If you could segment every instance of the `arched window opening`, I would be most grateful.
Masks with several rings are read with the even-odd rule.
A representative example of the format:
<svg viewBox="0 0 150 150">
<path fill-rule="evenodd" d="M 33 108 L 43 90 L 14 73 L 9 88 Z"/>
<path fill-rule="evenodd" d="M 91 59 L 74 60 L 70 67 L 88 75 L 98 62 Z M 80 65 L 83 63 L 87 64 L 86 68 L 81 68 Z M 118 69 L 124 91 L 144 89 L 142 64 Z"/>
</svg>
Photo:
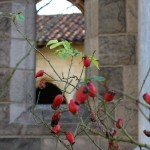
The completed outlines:
<svg viewBox="0 0 150 150">
<path fill-rule="evenodd" d="M 37 11 L 36 30 L 36 45 L 38 50 L 50 61 L 52 65 L 56 70 L 57 74 L 61 75 L 62 74 L 63 74 L 65 78 L 67 75 L 68 69 L 70 62 L 70 58 L 68 59 L 63 60 L 58 57 L 59 56 L 55 54 L 56 49 L 51 49 L 48 47 L 46 47 L 46 45 L 49 40 L 53 40 L 55 39 L 59 41 L 63 41 L 66 40 L 70 42 L 71 42 L 71 46 L 76 49 L 83 53 L 84 51 L 84 42 L 85 34 L 84 19 L 84 15 L 82 14 L 83 10 L 81 10 L 79 6 L 83 6 L 82 1 L 77 2 L 76 0 L 75 1 L 63 0 L 61 2 L 58 0 L 49 1 L 49 4 L 41 0 L 42 1 L 36 1 L 39 3 L 36 5 Z M 57 79 L 56 73 L 52 71 L 48 63 L 46 63 L 46 62 L 41 54 L 37 52 L 36 55 L 36 71 L 38 71 L 42 69 L 48 74 Z M 74 60 L 70 73 L 71 78 L 75 73 L 79 78 L 82 70 L 82 65 L 78 62 L 82 62 L 81 57 L 76 57 Z M 38 104 L 42 104 L 41 99 L 43 99 L 44 104 L 50 104 L 54 97 L 50 99 L 44 100 L 44 97 L 50 97 L 49 93 L 45 93 L 53 90 L 55 89 L 48 89 L 50 90 L 45 89 L 41 90 L 38 87 L 36 90 L 36 101 L 38 96 L 39 91 L 42 91 Z M 65 95 L 68 102 L 72 99 L 74 95 L 73 91 L 70 95 L 66 92 Z M 65 87 L 65 83 L 61 82 L 59 82 L 60 85 L 62 89 Z M 72 91 L 72 86 L 68 86 L 67 91 Z M 63 9 L 60 7 L 58 7 L 62 5 L 56 5 L 59 3 L 63 4 Z M 76 84 L 76 80 L 72 80 L 72 84 Z M 74 11 L 74 5 L 78 10 L 79 11 Z M 57 90 L 59 94 L 62 92 L 58 90 Z M 70 3 L 68 4 L 70 5 L 67 4 L 67 8 L 65 3 Z M 84 77 L 84 72 L 82 77 L 83 79 Z M 53 8 L 54 9 L 56 10 L 52 12 Z M 53 88 L 55 88 L 56 89 L 57 88 L 53 86 Z"/>
<path fill-rule="evenodd" d="M 38 86 L 36 89 L 36 104 L 52 104 L 53 101 L 56 95 L 61 94 L 62 94 L 61 90 L 55 85 L 51 83 L 46 82 L 46 85 L 44 89 L 40 89 Z M 63 104 L 67 103 L 66 102 L 65 100 Z"/>
</svg>

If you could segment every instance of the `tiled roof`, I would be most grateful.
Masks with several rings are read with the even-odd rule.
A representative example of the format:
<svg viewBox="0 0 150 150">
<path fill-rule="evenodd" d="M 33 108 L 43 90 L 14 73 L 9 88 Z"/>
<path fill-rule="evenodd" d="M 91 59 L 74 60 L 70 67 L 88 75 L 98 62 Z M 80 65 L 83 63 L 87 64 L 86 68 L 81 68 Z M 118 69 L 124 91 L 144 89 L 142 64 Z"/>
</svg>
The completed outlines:
<svg viewBox="0 0 150 150">
<path fill-rule="evenodd" d="M 48 41 L 51 39 L 56 39 L 60 41 L 65 40 L 67 40 L 71 42 L 83 42 L 84 40 L 85 31 L 84 24 L 84 18 L 82 14 L 67 14 L 63 15 L 59 15 L 41 16 L 37 16 L 37 44 L 39 45 L 43 45 Z"/>
</svg>

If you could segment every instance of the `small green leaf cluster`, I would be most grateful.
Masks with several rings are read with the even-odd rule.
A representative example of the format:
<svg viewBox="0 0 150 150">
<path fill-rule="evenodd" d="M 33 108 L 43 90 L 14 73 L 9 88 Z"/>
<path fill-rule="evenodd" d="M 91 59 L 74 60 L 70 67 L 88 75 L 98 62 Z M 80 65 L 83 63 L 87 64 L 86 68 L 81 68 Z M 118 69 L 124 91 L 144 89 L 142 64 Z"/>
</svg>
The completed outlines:
<svg viewBox="0 0 150 150">
<path fill-rule="evenodd" d="M 47 43 L 46 47 L 50 48 L 51 49 L 59 48 L 55 51 L 55 55 L 56 53 L 60 58 L 65 59 L 69 56 L 73 56 L 74 57 L 79 55 L 80 54 L 82 53 L 77 50 L 78 49 L 72 48 L 71 43 L 65 40 L 65 41 L 58 42 L 60 41 L 56 40 L 51 40 Z"/>
</svg>

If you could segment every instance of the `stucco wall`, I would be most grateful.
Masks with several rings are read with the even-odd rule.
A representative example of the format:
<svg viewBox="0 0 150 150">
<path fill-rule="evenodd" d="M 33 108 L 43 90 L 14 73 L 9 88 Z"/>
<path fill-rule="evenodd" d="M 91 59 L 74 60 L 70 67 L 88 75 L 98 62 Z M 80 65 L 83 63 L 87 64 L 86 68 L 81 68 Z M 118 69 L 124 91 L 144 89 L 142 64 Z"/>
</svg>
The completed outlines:
<svg viewBox="0 0 150 150">
<path fill-rule="evenodd" d="M 58 74 L 62 77 L 62 72 L 64 77 L 67 77 L 69 68 L 71 61 L 71 57 L 70 57 L 66 59 L 62 59 L 57 55 L 53 53 L 55 53 L 55 49 L 54 51 L 44 47 L 39 49 L 42 54 L 48 59 L 52 62 L 51 63 L 56 70 Z M 44 69 L 44 71 L 57 80 L 58 79 L 57 77 L 47 62 L 48 61 L 45 61 L 43 57 L 37 51 L 36 56 L 36 70 Z M 72 76 L 74 75 L 78 77 L 79 78 L 83 67 L 82 58 L 80 55 L 73 60 L 72 70 L 71 68 L 70 76 Z M 51 78 L 45 75 L 42 78 L 42 79 L 44 78 L 48 81 L 49 79 L 49 82 L 54 84 L 62 90 L 64 89 L 65 85 L 65 83 L 61 82 L 57 82 L 51 81 Z M 72 44 L 72 47 L 78 49 L 80 53 L 81 52 L 84 52 L 84 48 L 83 44 Z M 69 101 L 74 97 L 74 93 L 68 94 L 66 92 L 65 96 L 67 100 L 68 101 Z M 72 91 L 73 87 L 71 86 L 70 85 L 67 89 L 67 91 Z M 41 79 L 41 78 L 38 78 L 36 81 L 38 87 L 38 84 Z M 72 82 L 74 85 L 78 83 L 77 82 L 76 80 L 72 80 L 74 81 Z M 83 73 L 82 79 L 84 78 L 84 74 Z"/>
</svg>

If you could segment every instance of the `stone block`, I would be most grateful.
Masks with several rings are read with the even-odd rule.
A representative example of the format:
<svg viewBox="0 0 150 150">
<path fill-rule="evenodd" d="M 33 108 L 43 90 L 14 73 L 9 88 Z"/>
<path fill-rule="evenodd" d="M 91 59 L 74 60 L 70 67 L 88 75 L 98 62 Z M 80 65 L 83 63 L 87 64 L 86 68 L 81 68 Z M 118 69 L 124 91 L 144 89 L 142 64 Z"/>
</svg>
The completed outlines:
<svg viewBox="0 0 150 150">
<path fill-rule="evenodd" d="M 10 39 L 1 39 L 0 44 L 0 68 L 9 67 L 10 57 L 10 43 L 11 43 Z"/>
<path fill-rule="evenodd" d="M 125 15 L 125 0 L 99 0 L 99 33 L 116 33 L 125 32 L 126 28 Z"/>
<path fill-rule="evenodd" d="M 0 20 L 0 39 L 8 39 L 6 38 L 10 37 L 11 21 L 10 19 L 5 17 L 1 17 Z M 1 7 L 0 9 L 1 11 Z"/>
<path fill-rule="evenodd" d="M 40 150 L 57 150 L 55 149 L 60 150 L 66 150 L 67 148 L 55 138 L 53 137 L 49 138 L 42 139 L 41 143 L 42 141 L 42 146 L 41 144 L 42 149 Z M 63 136 L 62 135 L 61 139 L 65 144 L 69 145 L 69 144 L 65 137 Z M 75 143 L 73 146 L 74 148 Z"/>
<path fill-rule="evenodd" d="M 9 97 L 10 95 L 10 101 L 17 102 L 19 102 L 29 104 L 29 103 L 33 104 L 35 91 L 34 73 L 33 71 L 25 70 L 16 70 L 16 71 L 11 79 L 10 84 Z"/>
<path fill-rule="evenodd" d="M 12 68 L 16 67 L 16 65 L 24 56 L 24 58 L 17 68 L 20 69 L 35 69 L 35 50 L 29 46 L 29 44 L 24 40 L 13 39 L 11 42 L 10 58 L 10 65 Z"/>
<path fill-rule="evenodd" d="M 94 51 L 95 49 L 96 51 L 94 55 L 94 57 L 96 57 L 98 59 L 99 50 L 98 52 L 99 48 L 99 37 L 95 36 L 97 37 L 87 38 L 85 40 L 85 44 L 86 42 L 85 47 L 85 52 L 84 53 L 88 55 L 92 55 Z"/>
<path fill-rule="evenodd" d="M 120 118 L 123 118 L 126 125 L 126 127 L 125 127 L 127 131 L 128 132 L 133 136 L 137 136 L 138 132 L 138 109 L 136 103 L 134 103 L 131 101 L 130 101 L 123 99 L 116 108 L 115 111 L 115 117 L 117 121 L 119 117 Z"/>
<path fill-rule="evenodd" d="M 138 91 L 138 70 L 136 65 L 131 65 L 127 66 L 124 66 L 123 71 L 123 77 L 124 91 L 125 93 L 130 95 L 134 97 L 137 97 Z M 125 99 L 129 100 L 130 98 L 125 96 Z"/>
<path fill-rule="evenodd" d="M 9 105 L 5 104 L 1 104 L 0 107 L 0 124 L 3 123 L 8 123 L 9 121 Z"/>
<path fill-rule="evenodd" d="M 10 35 L 11 33 L 11 19 L 10 19 L 6 17 L 2 17 L 1 15 L 0 20 L 0 40 L 2 40 L 6 39 L 12 35 Z M 1 1 L 0 4 L 0 12 L 7 14 L 13 12 L 11 10 L 12 4 L 9 0 L 9 2 L 5 1 Z"/>
<path fill-rule="evenodd" d="M 138 21 L 137 23 L 138 19 L 138 1 L 136 0 L 126 0 L 126 20 L 127 28 L 127 32 L 137 33 L 138 31 L 137 26 L 138 28 Z"/>
<path fill-rule="evenodd" d="M 41 150 L 41 142 L 40 138 L 27 138 L 29 139 L 25 138 L 2 138 L 4 139 L 0 139 L 0 147 L 2 150 L 6 150 L 10 149 L 15 150 Z"/>
<path fill-rule="evenodd" d="M 85 9 L 85 29 L 86 33 L 85 36 L 86 38 L 90 36 L 91 34 L 91 29 L 90 31 L 91 23 L 91 19 L 90 15 L 91 17 L 90 13 L 91 15 L 90 8 L 90 1 L 88 0 L 84 2 L 86 3 L 84 5 Z"/>
<path fill-rule="evenodd" d="M 100 36 L 99 39 L 99 56 L 100 64 L 103 65 L 131 65 L 135 64 L 136 58 L 136 37 L 133 35 L 117 35 L 115 36 Z"/>
<path fill-rule="evenodd" d="M 17 30 L 18 28 L 18 30 L 22 32 L 22 34 L 28 38 L 29 39 L 33 39 L 31 40 L 35 39 L 35 33 L 36 29 L 35 22 L 36 21 L 35 14 L 35 4 L 33 2 L 27 3 L 29 2 L 25 3 L 16 2 L 12 3 L 12 12 L 19 13 L 17 12 L 22 12 L 25 17 L 25 20 L 20 21 L 16 21 L 17 27 L 16 29 L 16 27 L 12 21 L 11 28 L 11 36 L 14 38 L 18 38 L 22 39 L 24 38 Z"/>
<path fill-rule="evenodd" d="M 0 103 L 6 101 L 4 102 L 9 101 L 9 83 L 6 83 L 6 81 L 10 75 L 11 71 L 10 69 L 6 68 L 0 68 L 0 95 L 1 95 L 0 99 Z"/>
<path fill-rule="evenodd" d="M 81 150 L 81 147 L 84 150 L 90 150 L 97 149 L 97 147 L 95 147 L 95 145 L 91 142 L 87 136 L 79 136 L 75 138 L 77 139 L 76 140 L 74 146 L 73 144 L 73 149 L 77 150 Z M 57 150 L 65 150 L 66 148 L 59 142 L 57 142 L 57 139 L 50 137 L 52 138 L 46 138 L 42 140 L 42 150 L 47 150 L 52 149 L 50 150 L 55 150 L 57 146 Z M 99 145 L 100 140 L 99 139 L 98 137 L 91 136 L 91 138 L 93 138 L 95 142 L 95 143 Z M 66 144 L 70 144 L 68 142 L 64 136 L 62 136 L 61 138 Z"/>
<path fill-rule="evenodd" d="M 106 79 L 108 88 L 110 88 L 112 90 L 119 89 L 117 90 L 123 91 L 123 68 L 121 67 L 101 67 L 100 72 L 99 70 L 99 75 L 105 77 Z M 102 94 L 103 95 L 106 90 L 104 87 L 104 85 L 101 81 L 99 89 L 101 90 L 99 91 L 101 95 Z M 122 94 L 117 93 L 116 98 L 121 96 Z"/>
</svg>

